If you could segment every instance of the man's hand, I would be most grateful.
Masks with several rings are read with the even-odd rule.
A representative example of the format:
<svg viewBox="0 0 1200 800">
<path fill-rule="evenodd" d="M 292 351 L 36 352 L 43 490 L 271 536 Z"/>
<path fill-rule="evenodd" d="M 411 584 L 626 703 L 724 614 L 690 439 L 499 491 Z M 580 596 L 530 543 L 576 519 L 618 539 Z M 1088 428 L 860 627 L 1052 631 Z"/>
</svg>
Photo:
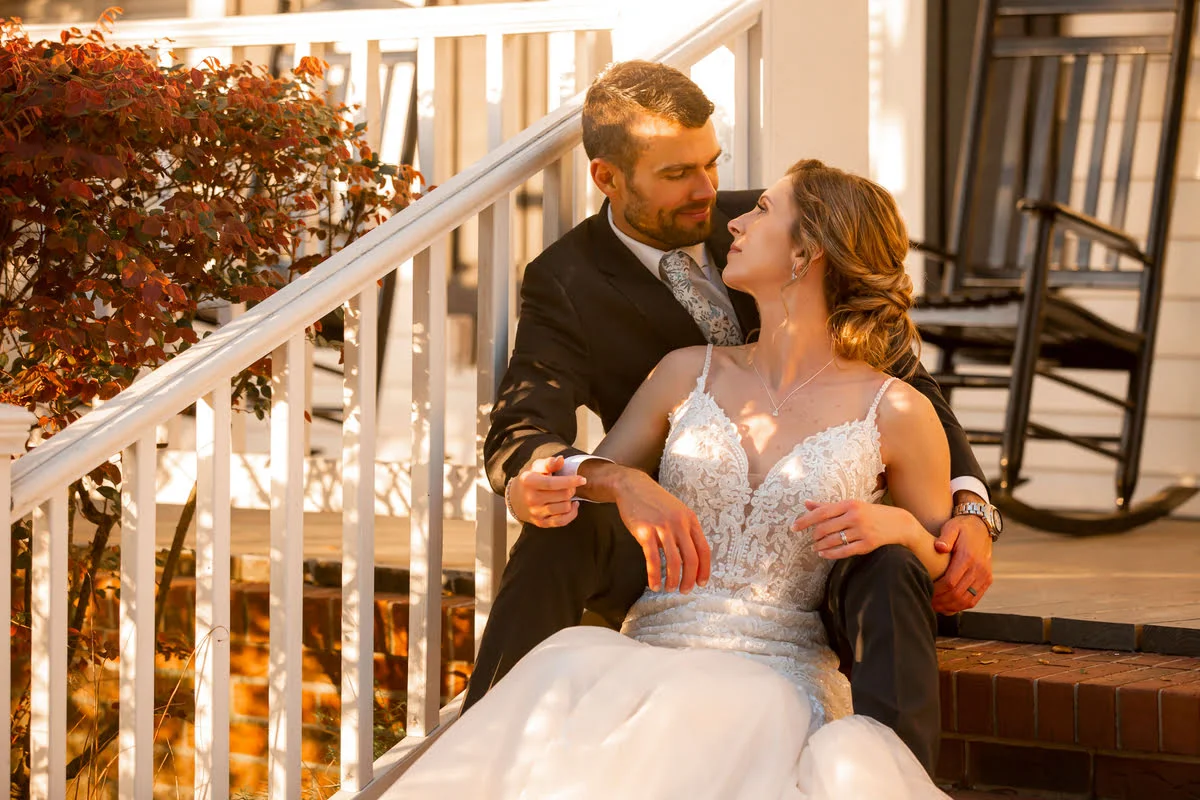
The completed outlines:
<svg viewBox="0 0 1200 800">
<path fill-rule="evenodd" d="M 662 591 L 662 566 L 664 557 L 666 564 L 666 591 L 680 591 L 687 595 L 696 585 L 705 586 L 711 573 L 711 550 L 694 512 L 644 473 L 627 468 L 614 497 L 622 520 L 642 547 L 646 559 L 648 584 L 653 591 Z"/>
<path fill-rule="evenodd" d="M 515 517 L 520 521 L 544 528 L 565 526 L 577 517 L 579 501 L 575 499 L 576 490 L 588 482 L 581 476 L 558 476 L 553 474 L 562 468 L 564 460 L 561 455 L 535 461 L 509 483 L 507 490 L 507 498 Z"/>
<path fill-rule="evenodd" d="M 942 526 L 935 547 L 939 552 L 952 554 L 950 564 L 943 576 L 934 583 L 933 608 L 939 613 L 948 615 L 972 608 L 978 603 L 992 583 L 992 542 L 985 523 L 977 516 L 967 514 L 953 517 Z"/>
</svg>

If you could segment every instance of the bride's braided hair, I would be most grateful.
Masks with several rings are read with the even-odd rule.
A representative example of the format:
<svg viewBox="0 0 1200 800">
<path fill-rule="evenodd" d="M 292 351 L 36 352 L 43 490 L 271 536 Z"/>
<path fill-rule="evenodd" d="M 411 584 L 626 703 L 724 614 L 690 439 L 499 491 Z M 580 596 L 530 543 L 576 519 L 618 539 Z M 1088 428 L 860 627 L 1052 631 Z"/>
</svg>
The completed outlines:
<svg viewBox="0 0 1200 800">
<path fill-rule="evenodd" d="M 913 287 L 903 265 L 908 249 L 907 231 L 893 197 L 887 190 L 869 180 L 810 159 L 797 162 L 788 170 L 797 217 L 792 236 L 807 254 L 824 252 L 826 266 L 825 295 L 830 314 L 828 325 L 835 353 L 842 358 L 863 361 L 882 371 L 890 371 L 902 357 L 920 346 L 917 330 L 907 313 L 913 304 Z"/>
</svg>

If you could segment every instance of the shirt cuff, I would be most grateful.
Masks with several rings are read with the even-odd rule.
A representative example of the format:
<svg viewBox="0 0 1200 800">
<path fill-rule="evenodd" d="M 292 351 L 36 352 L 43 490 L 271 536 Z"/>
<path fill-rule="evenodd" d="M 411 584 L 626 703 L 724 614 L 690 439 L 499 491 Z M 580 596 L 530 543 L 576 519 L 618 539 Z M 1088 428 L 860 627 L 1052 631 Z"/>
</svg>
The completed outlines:
<svg viewBox="0 0 1200 800">
<path fill-rule="evenodd" d="M 555 475 L 564 476 L 573 476 L 577 474 L 580 466 L 588 460 L 596 460 L 613 463 L 611 459 L 587 454 L 578 454 L 564 458 L 564 464 L 562 468 L 555 473 Z M 595 501 L 580 497 L 573 498 L 580 502 L 595 503 Z"/>
<path fill-rule="evenodd" d="M 990 504 L 989 494 L 987 488 L 983 482 L 972 476 L 961 476 L 951 480 L 950 486 L 952 495 L 959 491 L 969 491 L 978 495 L 983 498 L 985 502 Z"/>
<path fill-rule="evenodd" d="M 564 458 L 564 466 L 554 474 L 560 476 L 575 476 L 578 472 L 579 467 L 586 461 L 593 459 L 613 463 L 610 459 L 588 454 L 578 454 Z"/>
</svg>

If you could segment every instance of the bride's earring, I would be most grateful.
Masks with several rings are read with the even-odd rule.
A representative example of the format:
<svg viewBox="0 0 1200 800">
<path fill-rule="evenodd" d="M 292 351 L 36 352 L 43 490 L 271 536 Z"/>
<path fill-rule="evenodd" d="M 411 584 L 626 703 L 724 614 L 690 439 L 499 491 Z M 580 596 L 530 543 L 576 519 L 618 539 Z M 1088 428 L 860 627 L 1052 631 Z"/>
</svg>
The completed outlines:
<svg viewBox="0 0 1200 800">
<path fill-rule="evenodd" d="M 807 273 L 811 264 L 811 261 L 805 261 L 802 268 L 800 262 L 794 262 L 791 273 L 791 280 L 794 281 L 804 277 Z"/>
</svg>

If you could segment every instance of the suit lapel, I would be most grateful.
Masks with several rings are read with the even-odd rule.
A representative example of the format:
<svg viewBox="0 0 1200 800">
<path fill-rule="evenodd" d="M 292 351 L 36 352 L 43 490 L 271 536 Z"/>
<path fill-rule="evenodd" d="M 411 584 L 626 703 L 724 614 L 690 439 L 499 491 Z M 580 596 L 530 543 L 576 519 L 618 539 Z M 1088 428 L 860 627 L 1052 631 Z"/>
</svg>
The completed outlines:
<svg viewBox="0 0 1200 800">
<path fill-rule="evenodd" d="M 705 337 L 691 316 L 675 298 L 670 289 L 652 274 L 645 266 L 615 235 L 608 220 L 608 205 L 607 200 L 599 212 L 588 220 L 592 240 L 597 244 L 596 263 L 600 271 L 606 275 L 610 283 L 666 341 L 669 349 L 706 344 Z"/>
</svg>

